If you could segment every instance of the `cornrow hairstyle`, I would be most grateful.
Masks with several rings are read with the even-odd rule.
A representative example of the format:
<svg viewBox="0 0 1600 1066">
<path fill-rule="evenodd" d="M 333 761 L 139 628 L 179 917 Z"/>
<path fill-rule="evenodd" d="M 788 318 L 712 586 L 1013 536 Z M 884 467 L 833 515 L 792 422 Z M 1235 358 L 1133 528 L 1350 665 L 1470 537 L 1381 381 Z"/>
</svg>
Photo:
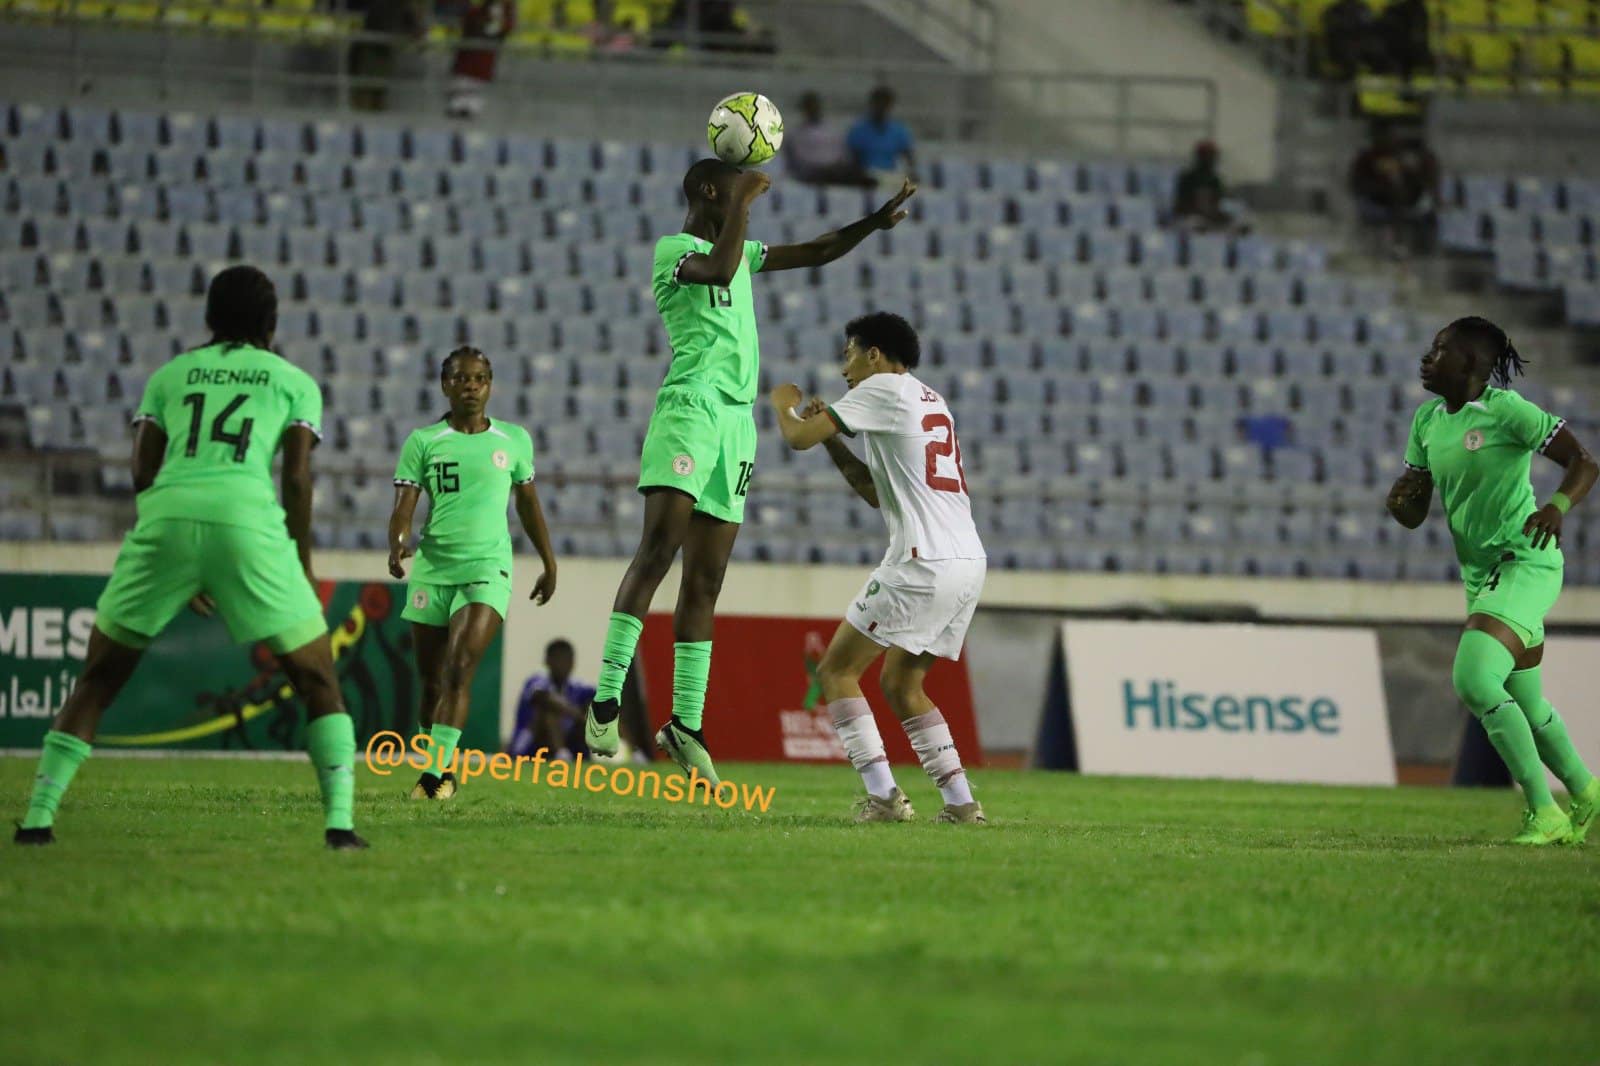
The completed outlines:
<svg viewBox="0 0 1600 1066">
<path fill-rule="evenodd" d="M 1513 378 L 1522 375 L 1529 362 L 1521 356 L 1503 329 L 1485 318 L 1478 316 L 1469 316 L 1454 321 L 1449 327 L 1453 338 L 1467 345 L 1474 358 L 1487 368 L 1487 376 L 1490 383 L 1501 388 L 1509 388 Z"/>
<path fill-rule="evenodd" d="M 488 357 L 480 350 L 474 347 L 464 345 L 451 351 L 441 365 L 441 381 L 448 377 L 451 373 L 454 361 L 460 358 L 477 358 L 482 360 L 489 369 L 491 377 L 493 373 L 492 365 Z"/>
</svg>

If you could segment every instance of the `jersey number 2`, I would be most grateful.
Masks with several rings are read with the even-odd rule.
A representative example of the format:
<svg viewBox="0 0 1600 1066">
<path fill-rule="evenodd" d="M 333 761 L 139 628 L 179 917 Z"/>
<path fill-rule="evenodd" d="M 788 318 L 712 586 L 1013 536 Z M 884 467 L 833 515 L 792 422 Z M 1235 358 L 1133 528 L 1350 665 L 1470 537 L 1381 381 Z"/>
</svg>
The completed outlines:
<svg viewBox="0 0 1600 1066">
<path fill-rule="evenodd" d="M 946 434 L 943 439 L 935 438 L 927 443 L 925 455 L 925 479 L 928 486 L 938 491 L 951 492 L 967 492 L 967 485 L 961 461 L 960 447 L 950 417 L 944 414 L 928 414 L 922 421 L 923 431 L 933 431 L 943 427 Z M 957 477 L 953 478 L 938 474 L 938 462 L 940 458 L 953 456 Z"/>
<path fill-rule="evenodd" d="M 229 432 L 224 425 L 249 398 L 249 394 L 238 394 L 213 418 L 209 440 L 233 445 L 232 460 L 238 464 L 246 460 L 254 419 L 244 418 L 235 432 Z M 184 455 L 191 458 L 197 454 L 203 420 L 205 397 L 203 393 L 190 393 L 183 397 L 182 402 L 191 407 L 190 423 Z"/>
</svg>

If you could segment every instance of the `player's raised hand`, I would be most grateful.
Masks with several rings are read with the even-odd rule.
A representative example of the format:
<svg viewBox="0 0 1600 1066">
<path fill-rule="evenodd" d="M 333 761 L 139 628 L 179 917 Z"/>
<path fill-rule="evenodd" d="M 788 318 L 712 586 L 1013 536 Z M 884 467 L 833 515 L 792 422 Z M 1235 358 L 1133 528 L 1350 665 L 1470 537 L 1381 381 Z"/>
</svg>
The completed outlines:
<svg viewBox="0 0 1600 1066">
<path fill-rule="evenodd" d="M 1531 537 L 1531 546 L 1535 549 L 1542 549 L 1553 541 L 1559 546 L 1564 516 L 1560 509 L 1552 504 L 1547 504 L 1528 518 L 1525 523 L 1523 533 Z"/>
<path fill-rule="evenodd" d="M 530 599 L 538 605 L 542 605 L 548 602 L 554 596 L 557 581 L 555 568 L 552 566 L 543 572 L 530 593 Z"/>
<path fill-rule="evenodd" d="M 748 205 L 770 188 L 771 182 L 770 176 L 760 170 L 745 170 L 737 177 L 733 189 L 733 198 L 738 203 Z"/>
<path fill-rule="evenodd" d="M 388 559 L 388 568 L 391 576 L 397 579 L 404 579 L 406 575 L 403 560 L 410 557 L 414 554 L 413 548 L 402 542 L 391 547 Z"/>
<path fill-rule="evenodd" d="M 787 411 L 799 405 L 804 399 L 803 394 L 798 385 L 791 383 L 785 383 L 775 387 L 770 394 L 771 401 L 774 407 L 781 411 Z"/>
<path fill-rule="evenodd" d="M 808 419 L 817 415 L 821 414 L 827 410 L 827 403 L 819 397 L 813 397 L 800 412 L 801 419 Z"/>
<path fill-rule="evenodd" d="M 917 185 L 907 177 L 898 193 L 887 202 L 872 216 L 879 229 L 891 229 L 906 218 L 908 214 L 903 205 L 917 192 Z"/>
</svg>

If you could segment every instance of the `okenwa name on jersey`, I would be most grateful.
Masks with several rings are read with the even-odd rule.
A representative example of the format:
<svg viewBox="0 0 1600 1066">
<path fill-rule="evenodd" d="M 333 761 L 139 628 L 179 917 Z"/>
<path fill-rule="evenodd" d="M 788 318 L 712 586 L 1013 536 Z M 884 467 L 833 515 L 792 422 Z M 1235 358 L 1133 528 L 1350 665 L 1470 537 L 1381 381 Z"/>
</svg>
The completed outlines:
<svg viewBox="0 0 1600 1066">
<path fill-rule="evenodd" d="M 186 383 L 190 385 L 199 384 L 261 386 L 270 385 L 270 371 L 265 369 L 195 368 L 188 372 Z"/>
</svg>

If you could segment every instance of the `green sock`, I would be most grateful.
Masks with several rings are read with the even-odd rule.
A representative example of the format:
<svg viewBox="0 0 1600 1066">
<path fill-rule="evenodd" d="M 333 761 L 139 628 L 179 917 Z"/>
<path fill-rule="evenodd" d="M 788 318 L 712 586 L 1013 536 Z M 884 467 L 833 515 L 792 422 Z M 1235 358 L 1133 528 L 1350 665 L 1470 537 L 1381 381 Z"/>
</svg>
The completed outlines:
<svg viewBox="0 0 1600 1066">
<path fill-rule="evenodd" d="M 712 645 L 712 641 L 675 643 L 672 706 L 672 714 L 686 727 L 696 730 L 701 728 L 706 692 L 708 684 Z"/>
<path fill-rule="evenodd" d="M 325 815 L 325 829 L 353 830 L 353 797 L 355 738 L 352 719 L 348 713 L 333 713 L 311 720 L 306 727 L 306 747 L 318 778 Z"/>
<path fill-rule="evenodd" d="M 462 733 L 460 729 L 437 723 L 430 728 L 431 752 L 432 756 L 428 772 L 441 776 L 449 769 Z"/>
<path fill-rule="evenodd" d="M 1511 672 L 1505 684 L 1508 693 L 1515 699 L 1528 720 L 1539 756 L 1543 764 L 1561 781 L 1570 795 L 1575 795 L 1587 786 L 1593 777 L 1574 747 L 1563 721 L 1553 706 L 1543 697 L 1540 667 Z"/>
<path fill-rule="evenodd" d="M 1452 679 L 1458 695 L 1483 725 L 1488 737 L 1522 791 L 1528 807 L 1536 809 L 1555 805 L 1527 717 L 1507 691 L 1505 685 L 1515 663 L 1513 654 L 1494 637 L 1477 630 L 1467 630 L 1462 635 L 1454 665 Z"/>
<path fill-rule="evenodd" d="M 79 767 L 90 755 L 92 748 L 90 744 L 70 734 L 52 730 L 45 734 L 42 752 L 28 808 L 20 827 L 27 829 L 48 827 L 52 825 L 60 801 L 70 784 Z"/>
<path fill-rule="evenodd" d="M 643 628 L 642 620 L 624 612 L 613 612 L 610 616 L 602 651 L 602 664 L 596 684 L 595 702 L 618 700 Z"/>
</svg>

